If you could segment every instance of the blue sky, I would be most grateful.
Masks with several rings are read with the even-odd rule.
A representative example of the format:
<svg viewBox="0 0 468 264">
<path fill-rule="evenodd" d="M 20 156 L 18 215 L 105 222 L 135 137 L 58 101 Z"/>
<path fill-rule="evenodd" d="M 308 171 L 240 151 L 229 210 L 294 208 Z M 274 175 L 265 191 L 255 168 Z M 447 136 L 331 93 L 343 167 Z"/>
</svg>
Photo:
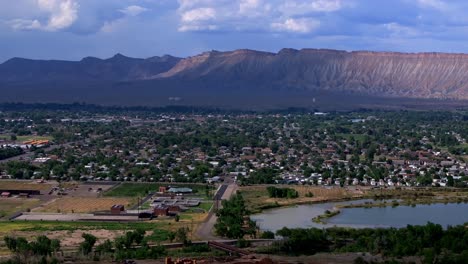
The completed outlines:
<svg viewBox="0 0 468 264">
<path fill-rule="evenodd" d="M 276 52 L 282 48 L 325 48 L 349 50 L 401 51 L 406 52 L 431 51 L 468 53 L 468 1 L 464 0 L 13 0 L 0 0 L 0 62 L 16 57 L 77 60 L 86 56 L 106 58 L 118 53 L 136 57 L 145 57 L 168 54 L 179 56 L 190 56 L 209 50 L 229 50 L 245 48 Z"/>
</svg>

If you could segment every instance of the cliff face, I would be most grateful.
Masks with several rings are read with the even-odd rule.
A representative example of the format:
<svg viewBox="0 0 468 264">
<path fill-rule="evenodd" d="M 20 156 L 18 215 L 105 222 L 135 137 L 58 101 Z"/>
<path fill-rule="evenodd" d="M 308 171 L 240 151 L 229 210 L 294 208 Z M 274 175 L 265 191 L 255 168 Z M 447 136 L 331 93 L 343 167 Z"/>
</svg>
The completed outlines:
<svg viewBox="0 0 468 264">
<path fill-rule="evenodd" d="M 195 80 L 199 78 L 237 82 L 245 81 L 244 86 L 250 86 L 252 81 L 256 86 L 265 88 L 309 90 L 325 90 L 358 93 L 381 96 L 424 98 L 441 98 L 468 99 L 468 54 L 419 53 L 415 54 L 386 52 L 349 52 L 329 50 L 315 50 L 311 49 L 297 50 L 285 49 L 276 54 L 244 50 L 229 52 L 211 52 L 182 60 L 169 71 L 159 74 L 154 78 L 177 78 L 189 80 Z"/>
<path fill-rule="evenodd" d="M 249 50 L 238 50 L 227 52 L 212 51 L 184 59 L 168 56 L 141 59 L 129 58 L 119 54 L 107 60 L 89 57 L 77 62 L 28 60 L 15 58 L 0 65 L 0 102 L 11 101 L 46 102 L 73 102 L 77 101 L 107 104 L 120 104 L 147 105 L 168 103 L 167 98 L 176 97 L 184 98 L 179 102 L 190 104 L 190 99 L 201 105 L 221 104 L 218 98 L 226 97 L 221 106 L 227 104 L 236 106 L 250 97 L 255 105 L 261 101 L 269 105 L 296 106 L 300 103 L 309 106 L 326 93 L 327 104 L 351 99 L 358 101 L 362 98 L 453 99 L 468 100 L 468 54 L 371 52 L 361 51 L 351 52 L 320 49 L 284 49 L 277 53 L 272 53 Z"/>
</svg>

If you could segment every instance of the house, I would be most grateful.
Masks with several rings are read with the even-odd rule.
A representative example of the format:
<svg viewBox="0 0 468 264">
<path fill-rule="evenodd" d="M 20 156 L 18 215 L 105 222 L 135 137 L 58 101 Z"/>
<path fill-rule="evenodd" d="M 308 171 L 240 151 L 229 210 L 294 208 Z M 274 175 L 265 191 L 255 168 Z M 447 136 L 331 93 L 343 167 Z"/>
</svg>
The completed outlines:
<svg viewBox="0 0 468 264">
<path fill-rule="evenodd" d="M 252 161 L 256 159 L 256 156 L 254 155 L 241 155 L 240 158 L 242 160 L 247 160 Z"/>
<path fill-rule="evenodd" d="M 182 208 L 180 206 L 176 205 L 172 205 L 168 206 L 168 214 L 176 214 L 182 211 Z"/>
<path fill-rule="evenodd" d="M 169 213 L 169 207 L 161 205 L 160 206 L 154 207 L 153 212 L 154 215 L 157 216 L 167 216 Z"/>
<path fill-rule="evenodd" d="M 214 183 L 222 181 L 220 180 L 222 179 L 218 176 L 214 176 L 216 177 L 208 178 L 207 181 L 209 183 Z"/>
<path fill-rule="evenodd" d="M 452 166 L 454 163 L 454 161 L 446 160 L 444 160 L 440 162 L 440 165 L 445 167 Z"/>
<path fill-rule="evenodd" d="M 124 206 L 125 205 L 113 205 L 110 210 L 112 215 L 118 215 L 125 211 Z"/>
<path fill-rule="evenodd" d="M 394 165 L 403 166 L 406 164 L 405 160 L 401 160 L 395 159 L 397 160 L 393 160 L 392 162 Z"/>
</svg>

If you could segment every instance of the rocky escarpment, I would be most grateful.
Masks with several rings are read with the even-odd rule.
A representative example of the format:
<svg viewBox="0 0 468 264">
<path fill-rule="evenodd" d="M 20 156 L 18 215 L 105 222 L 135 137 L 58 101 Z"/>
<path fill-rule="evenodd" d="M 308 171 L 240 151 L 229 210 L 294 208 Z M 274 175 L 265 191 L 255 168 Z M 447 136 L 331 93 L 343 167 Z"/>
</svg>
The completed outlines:
<svg viewBox="0 0 468 264">
<path fill-rule="evenodd" d="M 283 88 L 305 90 L 323 90 L 359 93 L 370 95 L 400 97 L 425 98 L 441 98 L 468 99 L 468 54 L 423 53 L 368 52 L 364 51 L 349 52 L 332 50 L 303 49 L 302 50 L 285 49 L 276 54 L 271 53 L 243 50 L 228 52 L 211 52 L 182 60 L 169 71 L 159 74 L 154 78 L 178 78 L 188 80 L 195 80 L 199 78 L 237 82 L 245 80 L 244 86 L 251 86 L 252 81 L 256 87 Z"/>
</svg>

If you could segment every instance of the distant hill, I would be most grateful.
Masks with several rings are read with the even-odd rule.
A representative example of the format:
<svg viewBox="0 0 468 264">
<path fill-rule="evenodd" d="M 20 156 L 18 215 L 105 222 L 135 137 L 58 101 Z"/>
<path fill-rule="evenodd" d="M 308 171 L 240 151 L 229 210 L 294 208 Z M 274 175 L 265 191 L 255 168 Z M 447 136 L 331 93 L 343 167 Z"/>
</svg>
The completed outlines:
<svg viewBox="0 0 468 264">
<path fill-rule="evenodd" d="M 48 61 L 13 58 L 0 65 L 0 102 L 83 102 L 110 105 L 196 105 L 237 108 L 316 107 L 334 109 L 364 107 L 378 108 L 387 107 L 394 108 L 428 106 L 467 106 L 468 94 L 468 55 L 443 53 L 407 53 L 359 51 L 353 52 L 319 49 L 284 49 L 277 53 L 272 53 L 250 50 L 238 50 L 226 52 L 211 51 L 183 59 L 166 55 L 144 59 L 129 58 L 119 54 L 105 60 L 89 57 L 76 62 L 52 60 Z"/>
<path fill-rule="evenodd" d="M 0 65 L 0 82 L 7 83 L 41 82 L 54 81 L 68 81 L 72 82 L 77 81 L 125 81 L 145 79 L 160 73 L 166 72 L 175 66 L 181 59 L 167 55 L 162 57 L 153 57 L 146 59 L 129 58 L 120 54 L 118 54 L 110 58 L 105 60 L 92 57 L 87 57 L 79 61 L 41 60 L 34 60 L 19 58 L 13 58 Z"/>
</svg>

